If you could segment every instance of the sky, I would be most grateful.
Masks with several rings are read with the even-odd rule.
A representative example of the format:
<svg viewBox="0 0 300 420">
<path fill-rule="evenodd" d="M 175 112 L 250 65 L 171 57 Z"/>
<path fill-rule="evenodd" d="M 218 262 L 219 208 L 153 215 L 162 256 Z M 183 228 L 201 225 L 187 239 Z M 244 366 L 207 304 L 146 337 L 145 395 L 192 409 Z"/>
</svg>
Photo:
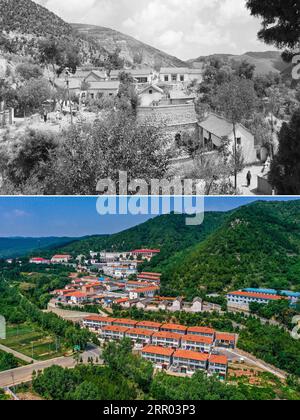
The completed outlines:
<svg viewBox="0 0 300 420">
<path fill-rule="evenodd" d="M 64 237 L 80 237 L 88 235 L 116 233 L 142 223 L 155 216 L 153 215 L 109 215 L 101 216 L 97 213 L 96 206 L 97 199 L 94 197 L 0 197 L 0 237 L 47 237 L 51 236 Z M 271 201 L 296 199 L 289 197 L 282 198 L 276 197 L 265 198 L 249 197 L 205 197 L 205 211 L 227 211 L 250 203 L 261 199 Z"/>
<path fill-rule="evenodd" d="M 260 20 L 250 16 L 250 12 L 245 7 L 246 0 L 34 0 L 60 16 L 67 22 L 78 23 L 85 23 L 108 27 L 130 35 L 137 39 L 184 60 L 214 53 L 221 53 L 242 54 L 248 51 L 264 51 L 274 49 L 257 40 L 257 33 L 260 27 Z"/>
</svg>

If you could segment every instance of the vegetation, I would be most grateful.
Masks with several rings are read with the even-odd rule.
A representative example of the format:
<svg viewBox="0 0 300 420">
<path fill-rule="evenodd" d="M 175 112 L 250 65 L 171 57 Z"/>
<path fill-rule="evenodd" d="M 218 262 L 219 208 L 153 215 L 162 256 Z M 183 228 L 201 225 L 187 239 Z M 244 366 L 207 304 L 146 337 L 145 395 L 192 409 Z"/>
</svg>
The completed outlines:
<svg viewBox="0 0 300 420">
<path fill-rule="evenodd" d="M 293 382 L 288 387 L 284 387 L 276 378 L 269 376 L 264 386 L 256 387 L 243 382 L 232 382 L 222 383 L 214 377 L 209 378 L 202 372 L 198 372 L 191 378 L 181 378 L 169 376 L 164 373 L 153 374 L 153 368 L 151 364 L 138 356 L 132 356 L 130 342 L 124 340 L 120 343 L 111 343 L 107 345 L 103 355 L 105 367 L 78 365 L 73 371 L 57 367 L 52 367 L 37 375 L 33 380 L 33 390 L 44 398 L 52 400 L 150 400 L 188 400 L 192 401 L 213 400 L 261 400 L 284 399 L 298 399 L 299 395 Z"/>
<path fill-rule="evenodd" d="M 11 354 L 0 351 L 0 372 L 16 368 L 19 366 L 19 361 Z"/>
<path fill-rule="evenodd" d="M 284 123 L 279 134 L 279 150 L 272 163 L 270 178 L 271 185 L 274 185 L 278 193 L 282 195 L 296 195 L 300 194 L 300 170 L 299 166 L 300 150 L 299 142 L 300 134 L 300 109 L 293 114 L 290 123 Z"/>
</svg>

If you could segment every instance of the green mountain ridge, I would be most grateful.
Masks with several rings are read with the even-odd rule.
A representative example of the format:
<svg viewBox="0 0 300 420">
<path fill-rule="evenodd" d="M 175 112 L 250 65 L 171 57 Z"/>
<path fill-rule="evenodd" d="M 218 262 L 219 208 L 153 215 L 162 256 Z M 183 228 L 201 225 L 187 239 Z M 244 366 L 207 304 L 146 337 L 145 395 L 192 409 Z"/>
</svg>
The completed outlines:
<svg viewBox="0 0 300 420">
<path fill-rule="evenodd" d="M 21 257 L 28 254 L 34 253 L 39 251 L 44 252 L 44 249 L 60 247 L 73 240 L 73 238 L 61 238 L 57 237 L 37 238 L 22 238 L 16 237 L 14 238 L 0 238 L 0 258 L 12 258 Z"/>
</svg>

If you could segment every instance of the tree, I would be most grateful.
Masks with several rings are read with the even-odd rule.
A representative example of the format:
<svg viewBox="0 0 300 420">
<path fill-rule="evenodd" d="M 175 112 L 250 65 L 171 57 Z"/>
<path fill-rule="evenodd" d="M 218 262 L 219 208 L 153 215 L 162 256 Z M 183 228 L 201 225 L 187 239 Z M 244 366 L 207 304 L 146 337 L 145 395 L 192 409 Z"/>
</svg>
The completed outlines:
<svg viewBox="0 0 300 420">
<path fill-rule="evenodd" d="M 286 195 L 300 195 L 300 109 L 293 114 L 290 124 L 284 123 L 279 134 L 279 149 L 278 153 L 275 157 L 271 167 L 270 178 L 269 177 L 271 183 L 276 189 L 279 194 Z"/>
<path fill-rule="evenodd" d="M 131 111 L 135 114 L 139 103 L 139 98 L 134 84 L 134 80 L 132 76 L 128 73 L 122 72 L 119 77 L 121 83 L 120 84 L 119 91 L 117 97 L 119 100 L 117 104 L 119 108 Z"/>
<path fill-rule="evenodd" d="M 252 116 L 254 110 L 257 102 L 257 97 L 254 89 L 254 85 L 252 81 L 235 77 L 231 81 L 220 86 L 217 92 L 216 99 L 216 104 L 217 106 L 231 122 L 233 126 L 234 140 L 234 152 L 235 168 L 234 172 L 235 184 L 235 189 L 237 189 L 238 159 L 237 137 L 236 130 L 237 124 Z"/>
<path fill-rule="evenodd" d="M 33 78 L 36 79 L 40 78 L 43 76 L 43 72 L 40 66 L 34 64 L 28 63 L 22 63 L 17 66 L 16 70 L 20 77 L 24 80 L 29 80 Z"/>
<path fill-rule="evenodd" d="M 19 89 L 18 94 L 18 99 L 20 108 L 24 111 L 24 116 L 26 113 L 30 113 L 40 111 L 44 102 L 52 97 L 53 93 L 51 86 L 48 81 L 42 78 L 37 79 L 31 79 L 25 82 L 25 84 Z"/>
<path fill-rule="evenodd" d="M 262 18 L 262 28 L 258 34 L 259 39 L 268 44 L 274 44 L 276 47 L 281 49 L 285 47 L 293 49 L 299 44 L 300 34 L 300 22 L 299 18 L 300 8 L 300 4 L 298 0 L 247 0 L 247 7 L 253 16 Z"/>
</svg>

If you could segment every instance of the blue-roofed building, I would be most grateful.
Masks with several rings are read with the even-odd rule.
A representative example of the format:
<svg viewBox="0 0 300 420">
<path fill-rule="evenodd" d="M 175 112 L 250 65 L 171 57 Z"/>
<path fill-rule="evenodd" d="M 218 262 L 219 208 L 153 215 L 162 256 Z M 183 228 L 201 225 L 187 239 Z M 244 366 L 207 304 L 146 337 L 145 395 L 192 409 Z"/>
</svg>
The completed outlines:
<svg viewBox="0 0 300 420">
<path fill-rule="evenodd" d="M 248 288 L 243 290 L 246 292 L 252 293 L 259 294 L 278 295 L 285 296 L 289 298 L 289 299 L 292 303 L 293 304 L 297 303 L 300 299 L 300 292 L 296 292 L 281 290 L 280 291 L 273 289 L 253 288 Z"/>
</svg>

